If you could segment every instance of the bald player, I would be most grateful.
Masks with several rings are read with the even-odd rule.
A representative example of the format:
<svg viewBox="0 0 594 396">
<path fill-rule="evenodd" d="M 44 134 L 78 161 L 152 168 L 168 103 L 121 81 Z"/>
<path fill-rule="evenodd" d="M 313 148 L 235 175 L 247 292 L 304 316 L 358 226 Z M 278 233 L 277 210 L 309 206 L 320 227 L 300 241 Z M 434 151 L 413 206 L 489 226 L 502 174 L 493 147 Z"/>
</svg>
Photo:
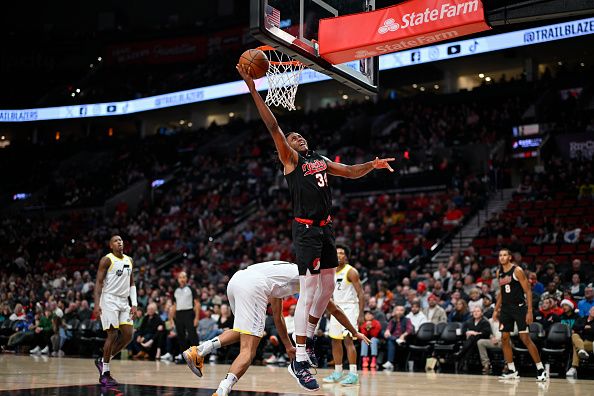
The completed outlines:
<svg viewBox="0 0 594 396">
<path fill-rule="evenodd" d="M 110 360 L 131 342 L 133 335 L 133 323 L 132 319 L 137 307 L 137 294 L 132 272 L 133 268 L 133 262 L 132 258 L 124 254 L 124 243 L 120 235 L 113 235 L 110 240 L 110 246 L 111 252 L 100 260 L 94 292 L 94 316 L 101 318 L 102 327 L 107 333 L 103 351 L 103 356 L 95 360 L 95 364 L 100 374 L 99 383 L 103 386 L 118 386 L 117 381 L 111 376 L 110 367 Z M 130 298 L 131 306 L 129 305 L 128 298 Z"/>
<path fill-rule="evenodd" d="M 271 304 L 273 318 L 281 341 L 284 345 L 290 358 L 295 359 L 296 350 L 289 339 L 284 319 L 282 315 L 282 299 L 299 292 L 300 276 L 297 264 L 281 261 L 270 261 L 252 265 L 235 273 L 228 283 L 227 293 L 231 309 L 234 315 L 234 329 L 226 331 L 214 339 L 205 342 L 199 346 L 194 346 L 183 352 L 183 356 L 192 372 L 201 377 L 202 375 L 204 356 L 219 348 L 235 343 L 240 342 L 240 353 L 231 366 L 227 374 L 220 384 L 213 396 L 228 396 L 236 382 L 244 375 L 255 356 L 258 345 L 264 333 L 267 305 Z M 341 309 L 335 306 L 333 302 L 329 302 L 327 310 L 357 338 L 369 344 L 369 340 L 362 334 L 358 332 Z M 289 373 L 294 376 L 290 368 Z"/>
</svg>

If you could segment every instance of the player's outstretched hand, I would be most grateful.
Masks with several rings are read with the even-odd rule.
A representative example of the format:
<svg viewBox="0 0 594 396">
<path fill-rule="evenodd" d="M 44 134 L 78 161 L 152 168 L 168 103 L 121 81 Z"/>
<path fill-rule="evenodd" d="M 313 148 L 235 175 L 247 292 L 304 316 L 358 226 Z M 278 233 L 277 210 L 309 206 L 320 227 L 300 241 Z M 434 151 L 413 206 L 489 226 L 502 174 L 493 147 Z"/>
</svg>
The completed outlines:
<svg viewBox="0 0 594 396">
<path fill-rule="evenodd" d="M 368 345 L 370 345 L 370 340 L 363 334 L 359 332 L 356 334 L 356 338 L 364 342 Z"/>
<path fill-rule="evenodd" d="M 249 73 L 251 67 L 244 65 L 238 64 L 237 63 L 236 68 L 238 72 L 243 79 L 250 90 L 254 88 L 255 86 L 253 78 L 251 77 Z"/>
<path fill-rule="evenodd" d="M 379 159 L 377 156 L 372 163 L 374 169 L 383 169 L 383 168 L 387 169 L 391 172 L 394 172 L 393 168 L 390 166 L 389 162 L 391 162 L 395 160 L 395 158 L 391 158 Z"/>
<path fill-rule="evenodd" d="M 137 307 L 136 306 L 132 306 L 130 311 L 130 315 L 132 319 L 133 320 L 137 310 Z"/>
<path fill-rule="evenodd" d="M 292 345 L 288 347 L 285 347 L 287 354 L 289 358 L 289 360 L 292 360 L 296 358 L 296 348 Z"/>
<path fill-rule="evenodd" d="M 101 307 L 97 305 L 97 306 L 94 307 L 93 314 L 96 320 L 98 320 L 100 317 L 102 313 Z"/>
</svg>

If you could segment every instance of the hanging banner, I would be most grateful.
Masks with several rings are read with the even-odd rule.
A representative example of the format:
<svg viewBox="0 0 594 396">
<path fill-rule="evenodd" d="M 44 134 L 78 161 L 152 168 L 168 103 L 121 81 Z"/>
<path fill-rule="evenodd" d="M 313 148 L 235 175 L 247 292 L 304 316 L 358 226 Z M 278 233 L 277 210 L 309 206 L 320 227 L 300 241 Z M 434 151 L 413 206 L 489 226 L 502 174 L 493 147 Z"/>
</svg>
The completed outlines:
<svg viewBox="0 0 594 396">
<path fill-rule="evenodd" d="M 437 43 L 438 42 L 457 38 L 490 29 L 485 20 L 482 3 L 478 0 L 429 0 L 423 1 L 411 0 L 404 3 L 374 11 L 323 19 L 319 23 L 319 50 L 321 57 L 333 64 L 339 64 L 355 60 Z"/>
<path fill-rule="evenodd" d="M 113 45 L 107 48 L 106 61 L 110 64 L 157 64 L 200 61 L 207 57 L 206 46 L 207 39 L 203 36 L 187 37 L 169 39 L 165 39 L 142 42 L 128 43 Z"/>
</svg>

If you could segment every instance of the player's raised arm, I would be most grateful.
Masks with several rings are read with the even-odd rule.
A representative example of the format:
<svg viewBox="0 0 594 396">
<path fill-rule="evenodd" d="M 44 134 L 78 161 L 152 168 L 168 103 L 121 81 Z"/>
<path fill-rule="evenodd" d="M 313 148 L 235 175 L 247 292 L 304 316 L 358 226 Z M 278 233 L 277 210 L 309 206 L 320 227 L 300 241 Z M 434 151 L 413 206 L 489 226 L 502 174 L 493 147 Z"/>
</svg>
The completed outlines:
<svg viewBox="0 0 594 396">
<path fill-rule="evenodd" d="M 389 158 L 381 159 L 377 157 L 373 160 L 365 163 L 353 165 L 347 165 L 331 161 L 327 159 L 328 167 L 328 173 L 331 175 L 354 179 L 362 177 L 375 169 L 387 169 L 391 172 L 394 171 L 389 163 L 395 160 L 395 158 Z"/>
<path fill-rule="evenodd" d="M 272 313 L 275 325 L 282 343 L 284 345 L 288 355 L 292 360 L 295 356 L 295 349 L 290 340 L 287 330 L 285 321 L 282 315 L 282 299 L 276 298 L 270 298 Z"/>
<path fill-rule="evenodd" d="M 285 168 L 285 172 L 288 173 L 292 172 L 297 163 L 298 155 L 296 151 L 290 147 L 285 136 L 282 131 L 275 117 L 256 89 L 253 79 L 249 73 L 249 68 L 244 65 L 237 64 L 236 68 L 248 87 L 260 115 L 274 141 L 279 157 Z"/>
<path fill-rule="evenodd" d="M 100 261 L 99 266 L 97 273 L 97 277 L 94 289 L 94 312 L 96 319 L 101 315 L 100 300 L 104 282 L 108 269 L 111 264 L 111 260 L 105 255 Z"/>
</svg>

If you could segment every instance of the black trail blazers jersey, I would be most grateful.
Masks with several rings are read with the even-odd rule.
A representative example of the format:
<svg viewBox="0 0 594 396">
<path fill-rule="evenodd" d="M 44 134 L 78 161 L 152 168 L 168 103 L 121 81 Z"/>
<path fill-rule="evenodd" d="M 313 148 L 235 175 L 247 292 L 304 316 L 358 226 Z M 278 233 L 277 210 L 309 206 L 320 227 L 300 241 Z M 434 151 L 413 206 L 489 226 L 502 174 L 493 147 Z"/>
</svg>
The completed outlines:
<svg viewBox="0 0 594 396">
<path fill-rule="evenodd" d="M 314 151 L 310 151 L 304 156 L 298 153 L 298 163 L 293 172 L 285 175 L 292 198 L 294 217 L 319 221 L 324 220 L 330 215 L 331 205 L 331 191 L 328 184 L 327 169 L 327 159 Z"/>
<path fill-rule="evenodd" d="M 519 306 L 525 304 L 525 294 L 521 284 L 514 276 L 514 272 L 516 268 L 514 264 L 508 272 L 504 272 L 502 266 L 500 266 L 499 273 L 499 278 L 500 292 L 502 296 L 502 306 Z"/>
</svg>

